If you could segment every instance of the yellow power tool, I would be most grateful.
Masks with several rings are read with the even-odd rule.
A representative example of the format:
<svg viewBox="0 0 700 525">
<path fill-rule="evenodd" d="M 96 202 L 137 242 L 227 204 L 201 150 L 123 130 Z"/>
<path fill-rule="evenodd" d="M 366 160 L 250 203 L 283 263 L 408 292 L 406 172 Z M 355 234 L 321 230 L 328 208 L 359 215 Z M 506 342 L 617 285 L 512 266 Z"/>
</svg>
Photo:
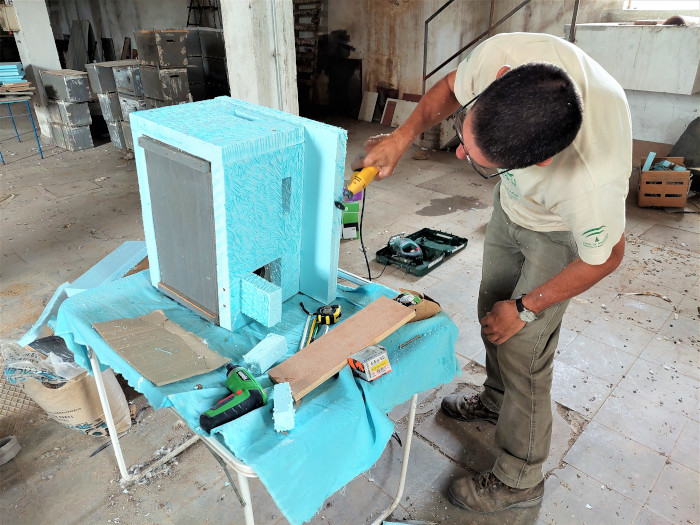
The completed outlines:
<svg viewBox="0 0 700 525">
<path fill-rule="evenodd" d="M 367 167 L 354 172 L 347 186 L 343 191 L 343 195 L 344 201 L 351 199 L 359 192 L 365 189 L 373 179 L 377 175 L 379 171 L 376 167 Z M 340 210 L 344 210 L 345 208 L 343 201 L 336 201 L 335 204 Z"/>
</svg>

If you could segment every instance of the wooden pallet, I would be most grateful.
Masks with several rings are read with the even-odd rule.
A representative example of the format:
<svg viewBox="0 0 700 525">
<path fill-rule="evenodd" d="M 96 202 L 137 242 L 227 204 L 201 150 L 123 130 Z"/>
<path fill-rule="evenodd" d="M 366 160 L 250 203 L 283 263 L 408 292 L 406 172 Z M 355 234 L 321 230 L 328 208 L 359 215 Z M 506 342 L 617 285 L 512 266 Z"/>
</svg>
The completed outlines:
<svg viewBox="0 0 700 525">
<path fill-rule="evenodd" d="M 5 84 L 0 85 L 0 94 L 5 95 L 9 94 L 14 95 L 26 94 L 31 95 L 36 91 L 36 88 L 32 86 L 31 82 L 22 82 L 18 83 Z"/>
</svg>

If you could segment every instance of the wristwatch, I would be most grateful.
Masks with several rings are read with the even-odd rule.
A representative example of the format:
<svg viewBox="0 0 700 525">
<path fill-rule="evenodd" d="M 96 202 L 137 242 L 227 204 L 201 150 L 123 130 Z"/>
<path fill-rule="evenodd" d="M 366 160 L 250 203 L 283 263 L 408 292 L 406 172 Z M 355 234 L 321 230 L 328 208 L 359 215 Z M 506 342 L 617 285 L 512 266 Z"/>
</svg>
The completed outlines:
<svg viewBox="0 0 700 525">
<path fill-rule="evenodd" d="M 523 304 L 522 299 L 525 295 L 521 295 L 515 299 L 516 307 L 518 312 L 519 318 L 523 321 L 527 323 L 531 322 L 537 319 L 537 315 L 533 312 L 527 309 Z"/>
</svg>

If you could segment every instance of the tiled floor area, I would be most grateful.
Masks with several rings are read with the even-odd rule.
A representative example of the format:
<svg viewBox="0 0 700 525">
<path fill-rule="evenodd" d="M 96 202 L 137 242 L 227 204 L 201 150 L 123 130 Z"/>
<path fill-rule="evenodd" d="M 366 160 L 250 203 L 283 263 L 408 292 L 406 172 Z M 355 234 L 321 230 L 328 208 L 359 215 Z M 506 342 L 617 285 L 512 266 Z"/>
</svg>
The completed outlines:
<svg viewBox="0 0 700 525">
<path fill-rule="evenodd" d="M 451 383 L 420 395 L 406 490 L 392 520 L 423 520 L 446 524 L 696 524 L 700 523 L 699 358 L 700 216 L 636 207 L 633 189 L 628 202 L 627 254 L 619 270 L 572 301 L 566 316 L 554 366 L 552 453 L 546 465 L 546 494 L 541 506 L 489 516 L 467 513 L 452 506 L 443 494 L 452 477 L 490 468 L 494 460 L 493 425 L 458 423 L 439 413 L 440 400 L 448 393 L 476 391 L 485 377 L 476 308 L 484 233 L 491 210 L 493 182 L 480 179 L 449 152 L 432 152 L 427 160 L 413 159 L 410 151 L 398 166 L 395 176 L 369 186 L 363 236 L 370 255 L 386 244 L 390 235 L 430 227 L 469 238 L 468 247 L 421 279 L 405 274 L 400 268 L 388 267 L 378 281 L 388 286 L 419 289 L 439 301 L 461 330 L 456 349 L 464 372 Z M 0 203 L 1 281 L 0 337 L 17 338 L 37 317 L 54 290 L 63 282 L 72 281 L 124 241 L 143 238 L 135 165 L 109 144 L 75 154 L 48 146 L 43 162 L 25 137 L 19 144 L 4 127 L 0 132 L 0 148 L 8 165 L 0 166 L 0 197 L 14 193 L 12 201 Z M 0 521 L 10 524 L 51 520 L 56 523 L 243 523 L 243 513 L 222 471 L 201 442 L 179 456 L 177 463 L 148 483 L 122 490 L 111 447 L 92 458 L 88 456 L 104 441 L 71 432 L 36 412 L 20 424 L 1 411 L 0 432 L 13 430 L 24 447 L 16 459 L 0 468 Z M 367 523 L 392 501 L 399 474 L 402 450 L 393 439 L 376 465 L 330 498 L 310 523 L 335 525 Z M 123 438 L 129 466 L 144 461 L 162 446 L 180 442 L 186 433 L 170 411 L 151 412 Z M 257 524 L 287 524 L 259 481 L 251 483 Z M 381 126 L 345 119 L 337 123 L 349 130 L 348 159 L 357 154 L 367 136 L 388 131 Z M 366 269 L 358 241 L 341 242 L 340 267 L 366 277 Z M 400 428 L 405 425 L 408 406 L 400 406 L 390 414 Z M 383 266 L 371 261 L 372 273 L 378 275 Z"/>
</svg>

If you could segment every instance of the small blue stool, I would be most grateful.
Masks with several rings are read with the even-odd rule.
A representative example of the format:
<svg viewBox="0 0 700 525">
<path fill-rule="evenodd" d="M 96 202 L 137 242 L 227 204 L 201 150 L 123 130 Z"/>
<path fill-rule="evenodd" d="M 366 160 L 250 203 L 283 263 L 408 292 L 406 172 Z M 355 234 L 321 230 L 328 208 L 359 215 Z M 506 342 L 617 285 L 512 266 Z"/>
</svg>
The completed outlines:
<svg viewBox="0 0 700 525">
<path fill-rule="evenodd" d="M 25 102 L 27 109 L 27 114 L 30 119 L 40 155 L 43 160 L 43 154 L 35 125 L 29 104 L 30 97 L 13 97 L 11 98 L 0 98 L 0 103 L 6 105 L 8 110 L 9 116 L 4 116 L 0 118 L 10 118 L 18 141 L 21 142 L 20 136 L 17 129 L 14 118 L 16 116 L 21 116 L 26 114 L 24 113 L 13 115 L 11 109 L 11 104 Z M 0 151 L 0 161 L 5 165 L 4 159 Z"/>
</svg>

